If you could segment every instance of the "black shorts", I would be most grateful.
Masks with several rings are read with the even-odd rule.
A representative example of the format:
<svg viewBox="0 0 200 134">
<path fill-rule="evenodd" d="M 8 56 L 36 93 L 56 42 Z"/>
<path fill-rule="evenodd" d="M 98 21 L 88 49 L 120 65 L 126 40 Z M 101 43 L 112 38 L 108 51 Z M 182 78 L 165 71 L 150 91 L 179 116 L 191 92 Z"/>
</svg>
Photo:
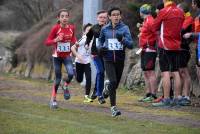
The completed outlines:
<svg viewBox="0 0 200 134">
<path fill-rule="evenodd" d="M 198 60 L 198 49 L 196 49 L 196 64 L 199 68 L 200 66 L 200 64 Z"/>
<path fill-rule="evenodd" d="M 191 57 L 190 52 L 189 50 L 181 50 L 180 53 L 180 59 L 179 68 L 183 68 L 187 67 L 189 61 Z"/>
<path fill-rule="evenodd" d="M 142 52 L 141 57 L 141 67 L 143 71 L 155 70 L 153 69 L 155 69 L 155 65 L 157 54 L 156 52 Z"/>
<path fill-rule="evenodd" d="M 159 48 L 159 63 L 161 72 L 169 71 L 172 72 L 178 71 L 179 67 L 179 62 L 180 64 L 179 57 L 180 50 L 165 50 L 161 48 Z"/>
</svg>

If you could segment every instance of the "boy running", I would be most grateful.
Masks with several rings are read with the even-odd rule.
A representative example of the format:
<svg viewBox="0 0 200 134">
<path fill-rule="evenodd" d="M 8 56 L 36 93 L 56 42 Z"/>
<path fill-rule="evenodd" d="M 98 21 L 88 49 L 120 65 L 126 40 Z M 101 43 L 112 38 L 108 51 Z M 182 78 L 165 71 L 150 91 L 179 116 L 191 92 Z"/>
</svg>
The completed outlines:
<svg viewBox="0 0 200 134">
<path fill-rule="evenodd" d="M 117 109 L 116 104 L 116 90 L 118 87 L 122 74 L 124 66 L 125 54 L 125 48 L 133 48 L 133 42 L 128 26 L 124 24 L 121 20 L 121 9 L 117 7 L 112 7 L 108 12 L 108 14 L 110 21 L 107 25 L 102 28 L 99 39 L 99 51 L 102 53 L 106 72 L 109 81 L 109 85 L 104 89 L 109 91 L 106 92 L 108 92 L 110 97 L 111 111 L 113 117 L 120 115 L 121 115 L 121 112 Z"/>
</svg>

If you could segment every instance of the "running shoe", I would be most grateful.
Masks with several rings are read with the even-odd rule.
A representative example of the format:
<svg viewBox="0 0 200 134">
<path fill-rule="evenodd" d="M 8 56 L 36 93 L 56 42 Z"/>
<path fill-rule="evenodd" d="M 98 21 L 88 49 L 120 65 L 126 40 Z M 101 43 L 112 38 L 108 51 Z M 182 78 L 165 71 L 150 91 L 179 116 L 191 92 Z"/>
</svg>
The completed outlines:
<svg viewBox="0 0 200 134">
<path fill-rule="evenodd" d="M 170 99 L 169 98 L 167 99 L 163 98 L 160 102 L 154 103 L 152 103 L 152 106 L 157 107 L 163 107 L 168 106 L 172 106 L 172 103 Z"/>
<path fill-rule="evenodd" d="M 154 100 L 153 99 L 153 103 L 157 103 L 161 101 L 163 98 L 163 96 L 160 96 L 160 97 Z"/>
<path fill-rule="evenodd" d="M 95 100 L 97 97 L 96 93 L 96 89 L 94 89 L 92 93 L 90 98 L 93 100 Z"/>
<path fill-rule="evenodd" d="M 183 97 L 180 102 L 180 105 L 183 106 L 190 106 L 191 104 L 191 100 Z"/>
<path fill-rule="evenodd" d="M 50 109 L 57 109 L 58 107 L 57 101 L 55 100 L 50 100 L 49 107 L 50 105 Z"/>
<path fill-rule="evenodd" d="M 121 115 L 121 112 L 116 108 L 118 107 L 115 106 L 111 107 L 112 118 L 113 117 L 115 117 Z"/>
<path fill-rule="evenodd" d="M 103 104 L 107 102 L 105 101 L 104 97 L 100 96 L 99 98 L 98 96 L 98 100 L 99 104 Z"/>
<path fill-rule="evenodd" d="M 109 86 L 110 83 L 109 80 L 106 80 L 104 86 L 103 93 L 102 93 L 104 98 L 106 99 L 106 97 L 107 99 L 110 93 Z"/>
<path fill-rule="evenodd" d="M 94 102 L 93 101 L 92 99 L 88 97 L 88 95 L 84 97 L 84 103 Z"/>
<path fill-rule="evenodd" d="M 173 106 L 190 106 L 191 105 L 191 101 L 186 98 L 182 97 L 183 98 L 175 98 L 173 101 Z"/>
<path fill-rule="evenodd" d="M 69 88 L 67 84 L 64 84 L 62 88 L 64 93 L 63 96 L 64 94 L 64 99 L 67 100 L 71 99 L 70 98 L 70 95 Z"/>
<path fill-rule="evenodd" d="M 149 103 L 153 101 L 155 99 L 151 96 L 149 97 L 147 97 L 142 100 L 142 102 L 144 102 Z"/>
</svg>

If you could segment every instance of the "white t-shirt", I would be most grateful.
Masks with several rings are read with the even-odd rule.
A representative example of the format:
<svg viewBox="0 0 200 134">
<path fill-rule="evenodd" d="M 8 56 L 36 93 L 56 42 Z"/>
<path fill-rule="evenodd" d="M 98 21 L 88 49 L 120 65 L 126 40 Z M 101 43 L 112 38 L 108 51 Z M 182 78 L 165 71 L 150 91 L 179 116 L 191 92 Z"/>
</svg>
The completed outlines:
<svg viewBox="0 0 200 134">
<path fill-rule="evenodd" d="M 80 38 L 78 45 L 79 43 L 78 51 L 77 49 L 78 55 L 79 53 L 82 57 L 84 61 L 85 62 L 81 62 L 78 58 L 75 58 L 75 62 L 81 63 L 82 64 L 86 64 L 90 63 L 91 59 L 91 48 L 90 48 L 87 50 L 86 51 L 85 47 L 86 37 L 87 39 L 86 35 L 83 35 L 81 39 Z"/>
</svg>

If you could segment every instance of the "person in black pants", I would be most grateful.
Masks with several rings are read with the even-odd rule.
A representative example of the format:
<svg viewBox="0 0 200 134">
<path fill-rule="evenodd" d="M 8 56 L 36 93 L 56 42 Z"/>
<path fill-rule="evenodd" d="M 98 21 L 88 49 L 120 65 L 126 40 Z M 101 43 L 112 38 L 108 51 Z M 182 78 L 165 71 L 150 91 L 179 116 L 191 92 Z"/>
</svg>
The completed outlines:
<svg viewBox="0 0 200 134">
<path fill-rule="evenodd" d="M 99 46 L 98 48 L 100 53 L 102 54 L 104 62 L 104 65 L 109 82 L 103 91 L 109 93 L 111 106 L 111 112 L 113 117 L 120 115 L 121 115 L 121 112 L 117 109 L 116 104 L 116 90 L 118 87 L 122 74 L 124 66 L 125 54 L 125 48 L 133 48 L 133 40 L 131 36 L 130 31 L 127 25 L 124 24 L 121 20 L 121 9 L 117 7 L 112 7 L 108 12 L 108 14 L 110 21 L 107 25 L 102 28 L 99 39 Z"/>
<path fill-rule="evenodd" d="M 86 35 L 92 26 L 93 25 L 89 23 L 85 25 L 84 24 L 83 31 L 83 35 L 81 39 L 76 43 L 72 47 L 71 49 L 73 53 L 76 57 L 75 59 L 76 67 L 76 78 L 79 83 L 81 83 L 83 81 L 84 73 L 85 75 L 86 81 L 85 90 L 85 94 L 84 101 L 85 103 L 89 102 L 93 102 L 91 98 L 89 97 L 91 86 L 91 67 L 90 65 L 91 57 L 90 48 L 92 47 L 85 44 L 86 40 Z"/>
</svg>

